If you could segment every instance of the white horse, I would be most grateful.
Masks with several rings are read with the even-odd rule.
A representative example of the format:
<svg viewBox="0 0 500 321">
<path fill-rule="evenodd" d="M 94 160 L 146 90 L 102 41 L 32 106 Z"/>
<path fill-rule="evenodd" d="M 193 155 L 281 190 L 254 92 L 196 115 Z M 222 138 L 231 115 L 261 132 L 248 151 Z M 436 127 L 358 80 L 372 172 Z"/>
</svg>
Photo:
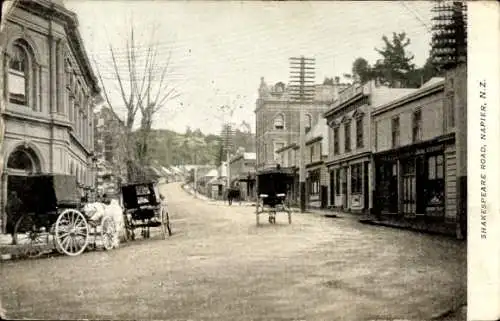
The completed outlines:
<svg viewBox="0 0 500 321">
<path fill-rule="evenodd" d="M 108 216 L 112 218 L 115 224 L 116 228 L 113 244 L 115 248 L 119 247 L 120 241 L 120 236 L 125 235 L 125 227 L 122 209 L 117 200 L 112 199 L 109 205 L 99 202 L 88 203 L 84 206 L 83 210 L 91 221 L 100 221 L 103 217 Z"/>
</svg>

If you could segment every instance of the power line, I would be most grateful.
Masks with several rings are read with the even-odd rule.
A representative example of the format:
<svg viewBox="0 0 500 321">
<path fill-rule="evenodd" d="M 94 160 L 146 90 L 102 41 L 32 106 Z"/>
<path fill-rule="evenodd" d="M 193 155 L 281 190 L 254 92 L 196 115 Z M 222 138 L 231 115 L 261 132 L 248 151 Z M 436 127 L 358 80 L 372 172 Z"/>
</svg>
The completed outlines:
<svg viewBox="0 0 500 321">
<path fill-rule="evenodd" d="M 406 1 L 400 1 L 399 3 L 408 11 L 413 15 L 415 19 L 421 23 L 425 28 L 430 35 L 432 33 L 432 29 L 427 25 L 416 11 L 408 6 L 406 3 Z"/>
</svg>

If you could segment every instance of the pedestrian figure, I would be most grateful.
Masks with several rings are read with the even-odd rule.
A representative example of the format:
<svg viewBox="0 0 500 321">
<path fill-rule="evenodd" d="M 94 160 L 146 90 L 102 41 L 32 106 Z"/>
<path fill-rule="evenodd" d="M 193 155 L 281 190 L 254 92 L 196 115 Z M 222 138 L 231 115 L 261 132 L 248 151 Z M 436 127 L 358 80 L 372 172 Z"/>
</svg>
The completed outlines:
<svg viewBox="0 0 500 321">
<path fill-rule="evenodd" d="M 18 196 L 16 191 L 11 191 L 7 200 L 6 209 L 6 213 L 8 218 L 7 220 L 8 224 L 7 229 L 10 233 L 12 237 L 12 244 L 16 245 L 15 244 L 14 236 L 14 232 L 16 220 L 20 217 L 22 209 L 22 205 L 23 205 L 21 200 Z"/>
</svg>

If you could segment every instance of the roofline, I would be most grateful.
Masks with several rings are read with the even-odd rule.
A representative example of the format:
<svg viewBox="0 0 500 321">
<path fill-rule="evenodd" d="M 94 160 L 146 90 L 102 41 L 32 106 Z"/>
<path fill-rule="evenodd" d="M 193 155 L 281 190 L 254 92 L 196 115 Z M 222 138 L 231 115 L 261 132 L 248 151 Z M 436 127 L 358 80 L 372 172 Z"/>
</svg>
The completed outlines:
<svg viewBox="0 0 500 321">
<path fill-rule="evenodd" d="M 275 151 L 278 153 L 280 153 L 288 149 L 294 148 L 299 145 L 295 144 L 297 143 L 294 143 L 287 145 Z"/>
<path fill-rule="evenodd" d="M 305 145 L 309 145 L 322 140 L 323 139 L 323 135 L 317 135 L 319 136 L 315 136 L 305 142 Z"/>
<path fill-rule="evenodd" d="M 366 93 L 362 92 L 356 94 L 347 100 L 339 104 L 332 107 L 322 114 L 323 118 L 326 118 L 331 116 L 335 111 L 351 104 L 366 96 Z M 335 104 L 335 100 L 331 105 L 331 106 Z"/>
<path fill-rule="evenodd" d="M 415 91 L 407 95 L 392 101 L 373 110 L 372 111 L 372 116 L 378 115 L 394 108 L 398 107 L 429 95 L 442 90 L 444 90 L 445 79 L 427 87 L 418 89 Z"/>
<path fill-rule="evenodd" d="M 82 61 L 80 67 L 84 70 L 83 77 L 90 82 L 90 86 L 94 97 L 99 95 L 101 92 L 97 78 L 94 73 L 86 52 L 84 45 L 84 43 L 78 28 L 79 24 L 76 13 L 51 1 L 43 0 L 29 0 L 31 1 L 22 0 L 15 4 L 16 7 L 40 16 L 40 12 L 36 6 L 41 7 L 46 10 L 52 11 L 59 15 L 62 21 L 66 23 L 64 27 L 70 42 L 70 46 L 76 50 L 77 59 Z"/>
</svg>

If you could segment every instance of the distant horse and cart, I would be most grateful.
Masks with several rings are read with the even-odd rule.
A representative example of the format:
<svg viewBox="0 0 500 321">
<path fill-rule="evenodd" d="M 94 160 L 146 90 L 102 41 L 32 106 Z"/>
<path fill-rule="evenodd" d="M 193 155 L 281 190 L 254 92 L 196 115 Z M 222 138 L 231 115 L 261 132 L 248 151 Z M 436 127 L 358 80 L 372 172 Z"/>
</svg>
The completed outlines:
<svg viewBox="0 0 500 321">
<path fill-rule="evenodd" d="M 276 224 L 276 219 L 277 213 L 282 213 L 287 214 L 289 224 L 292 224 L 292 211 L 288 203 L 287 194 L 293 181 L 293 173 L 285 169 L 282 169 L 279 167 L 263 170 L 257 173 L 257 189 L 258 201 L 256 205 L 256 221 L 257 227 L 260 223 L 259 220 L 259 216 L 268 213 L 268 222 L 271 224 Z"/>
</svg>

